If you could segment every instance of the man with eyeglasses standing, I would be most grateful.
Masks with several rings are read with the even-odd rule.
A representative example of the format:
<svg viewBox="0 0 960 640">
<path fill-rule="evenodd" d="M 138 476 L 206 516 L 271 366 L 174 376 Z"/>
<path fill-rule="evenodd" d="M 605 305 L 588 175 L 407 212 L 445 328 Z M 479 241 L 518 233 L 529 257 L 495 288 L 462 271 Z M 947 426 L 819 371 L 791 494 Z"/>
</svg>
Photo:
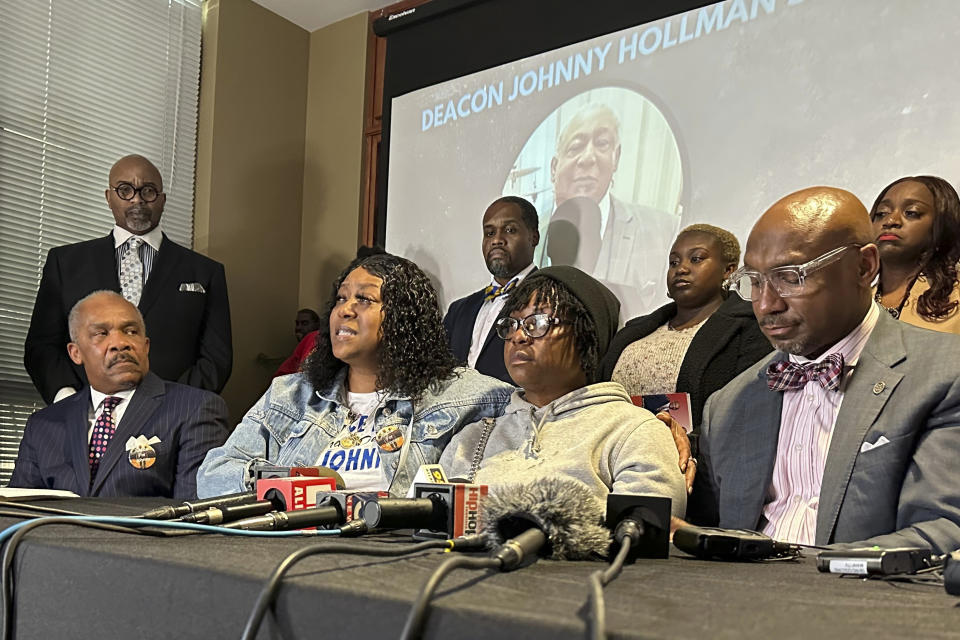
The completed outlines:
<svg viewBox="0 0 960 640">
<path fill-rule="evenodd" d="M 942 554 L 960 546 L 960 503 L 955 463 L 960 455 L 960 337 L 918 329 L 891 318 L 874 303 L 872 287 L 880 265 L 867 210 L 853 194 L 836 188 L 816 187 L 790 194 L 773 205 L 754 225 L 745 248 L 744 266 L 730 277 L 732 289 L 751 302 L 761 329 L 777 350 L 711 396 L 705 408 L 700 442 L 701 464 L 690 508 L 691 519 L 728 528 L 757 529 L 781 541 L 810 545 L 849 543 L 886 547 L 921 546 Z"/>
<path fill-rule="evenodd" d="M 76 392 L 86 384 L 83 370 L 69 360 L 66 345 L 70 342 L 67 320 L 68 312 L 79 299 L 96 290 L 114 290 L 138 307 L 145 319 L 147 332 L 151 339 L 151 371 L 161 378 L 220 393 L 232 369 L 232 342 L 229 309 L 223 265 L 175 243 L 165 236 L 159 226 L 166 197 L 160 172 L 147 158 L 130 154 L 117 161 L 111 169 L 105 196 L 116 223 L 109 236 L 54 248 L 48 253 L 25 344 L 24 365 L 45 402 L 53 403 Z"/>
<path fill-rule="evenodd" d="M 671 431 L 649 411 L 634 405 L 621 383 L 596 382 L 602 357 L 616 331 L 620 303 L 607 287 L 573 266 L 551 266 L 532 273 L 514 291 L 496 324 L 508 373 L 522 388 L 513 393 L 503 415 L 468 425 L 451 439 L 439 461 L 449 476 L 485 484 L 527 483 L 554 477 L 567 477 L 583 483 L 601 501 L 612 491 L 672 498 L 673 514 L 683 516 L 686 504 L 686 485 L 678 463 L 678 453 Z"/>
</svg>

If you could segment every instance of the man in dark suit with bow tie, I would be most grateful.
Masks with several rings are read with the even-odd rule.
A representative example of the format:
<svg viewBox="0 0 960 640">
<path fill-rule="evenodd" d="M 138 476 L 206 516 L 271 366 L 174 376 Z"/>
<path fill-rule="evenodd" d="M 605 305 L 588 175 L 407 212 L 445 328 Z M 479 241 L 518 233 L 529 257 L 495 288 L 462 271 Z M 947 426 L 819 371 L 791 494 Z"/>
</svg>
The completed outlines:
<svg viewBox="0 0 960 640">
<path fill-rule="evenodd" d="M 149 371 L 150 344 L 139 310 L 117 293 L 100 290 L 80 300 L 68 315 L 71 340 L 67 348 L 71 361 L 83 367 L 89 384 L 76 394 L 32 414 L 27 423 L 9 487 L 69 490 L 81 496 L 135 496 L 191 499 L 196 497 L 196 473 L 208 450 L 223 444 L 229 434 L 225 402 L 213 393 L 175 383 L 165 382 Z"/>
<path fill-rule="evenodd" d="M 513 384 L 504 364 L 503 342 L 495 333 L 494 324 L 510 292 L 518 282 L 536 268 L 532 263 L 534 251 L 539 242 L 538 215 L 533 204 L 521 197 L 505 196 L 493 202 L 484 213 L 482 249 L 485 263 L 493 279 L 487 287 L 451 303 L 444 320 L 451 348 L 456 357 L 482 373 Z"/>
<path fill-rule="evenodd" d="M 139 307 L 154 345 L 152 370 L 162 378 L 220 393 L 232 369 L 232 341 L 229 309 L 223 265 L 170 241 L 159 226 L 166 198 L 159 170 L 143 156 L 131 155 L 120 159 L 111 169 L 105 196 L 117 224 L 108 236 L 52 249 L 47 256 L 25 344 L 23 364 L 47 404 L 63 398 L 84 387 L 83 369 L 71 363 L 65 352 L 68 341 L 67 313 L 78 300 L 95 290 L 114 290 Z"/>
<path fill-rule="evenodd" d="M 721 527 L 760 530 L 779 540 L 810 545 L 853 543 L 869 546 L 923 546 L 941 554 L 960 547 L 960 500 L 955 463 L 960 455 L 960 337 L 921 329 L 896 321 L 873 301 L 872 284 L 879 270 L 879 257 L 867 211 L 853 194 L 836 188 L 814 187 L 784 197 L 763 214 L 749 235 L 742 268 L 731 276 L 732 287 L 751 303 L 761 329 L 777 350 L 711 396 L 704 411 L 699 453 L 705 469 L 698 476 L 688 515 L 708 524 L 718 521 Z"/>
</svg>

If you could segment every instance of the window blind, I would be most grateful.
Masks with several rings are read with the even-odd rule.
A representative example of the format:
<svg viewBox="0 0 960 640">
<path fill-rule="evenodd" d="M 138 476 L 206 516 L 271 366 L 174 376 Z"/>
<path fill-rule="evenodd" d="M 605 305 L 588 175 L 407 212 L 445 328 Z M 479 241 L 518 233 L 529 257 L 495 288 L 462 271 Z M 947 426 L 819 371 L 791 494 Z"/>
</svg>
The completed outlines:
<svg viewBox="0 0 960 640">
<path fill-rule="evenodd" d="M 182 0 L 0 0 L 0 265 L 0 485 L 9 482 L 26 418 L 44 405 L 23 367 L 23 346 L 46 255 L 52 247 L 105 236 L 114 222 L 104 197 L 111 165 L 125 154 L 138 153 L 150 158 L 162 173 L 167 199 L 161 226 L 173 241 L 192 247 L 194 181 L 202 16 L 200 1 Z"/>
</svg>

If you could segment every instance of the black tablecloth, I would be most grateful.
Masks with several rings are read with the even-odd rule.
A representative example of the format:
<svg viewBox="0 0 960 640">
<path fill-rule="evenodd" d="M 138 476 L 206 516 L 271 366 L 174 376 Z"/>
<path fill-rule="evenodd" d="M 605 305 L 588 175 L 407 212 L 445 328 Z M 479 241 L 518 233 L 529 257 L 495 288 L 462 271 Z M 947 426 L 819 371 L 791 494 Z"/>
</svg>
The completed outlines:
<svg viewBox="0 0 960 640">
<path fill-rule="evenodd" d="M 15 565 L 15 638 L 238 638 L 266 577 L 286 554 L 311 543 L 339 544 L 336 539 L 245 539 L 211 535 L 159 539 L 52 524 L 29 534 L 17 553 Z M 708 562 L 678 554 L 666 560 L 642 560 L 630 566 L 605 590 L 608 630 L 612 638 L 742 638 L 891 637 L 956 638 L 960 633 L 960 601 L 937 587 L 845 578 L 817 572 L 812 559 L 749 564 Z M 308 557 L 291 571 L 280 590 L 274 614 L 267 617 L 260 638 L 397 638 L 417 592 L 444 555 L 434 551 L 395 560 L 336 554 Z M 544 561 L 507 575 L 456 571 L 443 582 L 431 609 L 425 637 L 489 640 L 496 638 L 584 638 L 588 575 L 602 563 Z M 138 513 L 158 502 L 138 500 L 76 500 L 41 503 L 93 513 Z M 361 544 L 404 544 L 395 538 L 384 542 L 361 540 Z M 2 518 L 4 528 L 16 520 Z"/>
</svg>

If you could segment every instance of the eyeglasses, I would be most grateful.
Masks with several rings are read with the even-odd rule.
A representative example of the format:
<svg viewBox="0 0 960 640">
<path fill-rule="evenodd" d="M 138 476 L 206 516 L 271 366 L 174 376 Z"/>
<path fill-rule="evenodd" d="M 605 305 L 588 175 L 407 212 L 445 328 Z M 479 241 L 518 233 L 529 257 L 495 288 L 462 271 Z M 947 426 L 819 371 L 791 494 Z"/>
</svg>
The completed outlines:
<svg viewBox="0 0 960 640">
<path fill-rule="evenodd" d="M 540 338 L 546 335 L 553 326 L 568 322 L 545 313 L 529 315 L 521 320 L 513 317 L 505 317 L 501 318 L 496 321 L 496 331 L 499 337 L 505 340 L 509 339 L 518 329 L 522 329 L 523 333 L 530 338 Z"/>
<path fill-rule="evenodd" d="M 780 297 L 795 297 L 803 294 L 807 276 L 839 260 L 847 249 L 863 247 L 861 244 L 847 244 L 830 251 L 801 265 L 788 265 L 774 268 L 764 273 L 742 267 L 731 275 L 726 283 L 729 288 L 735 291 L 746 301 L 758 301 L 762 295 L 764 283 L 769 283 L 776 291 Z"/>
<path fill-rule="evenodd" d="M 148 203 L 153 202 L 157 199 L 160 193 L 156 187 L 149 184 L 136 188 L 131 183 L 122 182 L 115 187 L 110 187 L 122 200 L 129 201 L 133 199 L 137 193 L 140 195 L 141 200 Z"/>
</svg>

